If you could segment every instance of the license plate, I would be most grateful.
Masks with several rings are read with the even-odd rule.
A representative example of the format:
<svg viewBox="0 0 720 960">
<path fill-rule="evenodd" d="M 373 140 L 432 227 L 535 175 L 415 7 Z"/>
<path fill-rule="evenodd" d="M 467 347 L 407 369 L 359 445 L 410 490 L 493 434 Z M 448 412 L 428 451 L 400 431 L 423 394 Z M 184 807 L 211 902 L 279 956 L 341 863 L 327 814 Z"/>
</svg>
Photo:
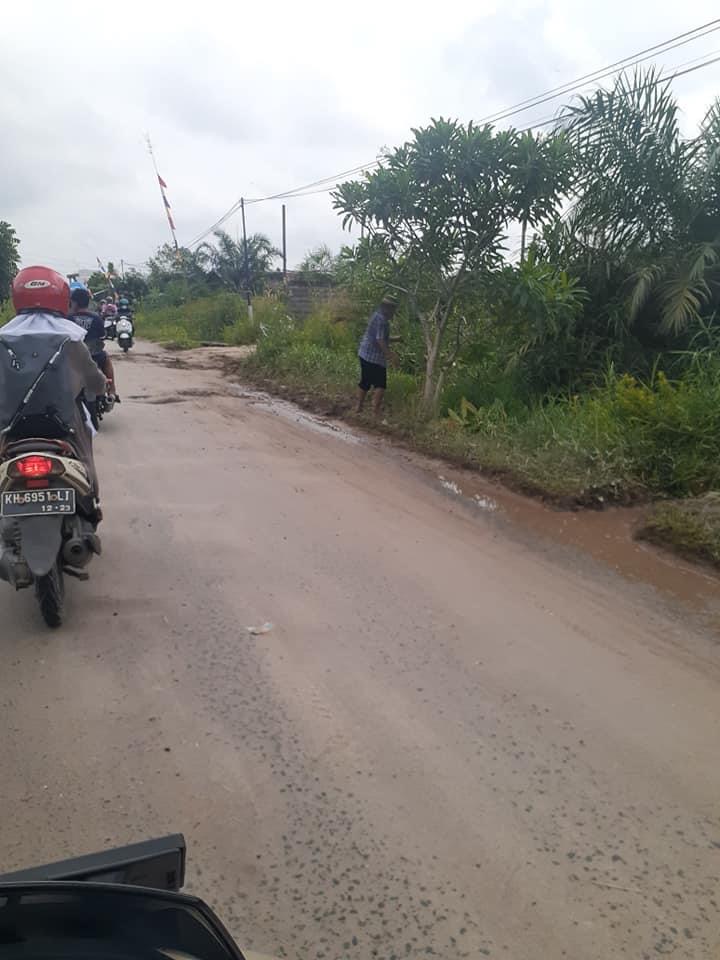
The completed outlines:
<svg viewBox="0 0 720 960">
<path fill-rule="evenodd" d="M 61 514 L 75 514 L 76 500 L 75 489 L 54 489 L 42 490 L 20 490 L 3 492 L 0 504 L 0 514 L 5 517 L 14 516 L 27 516 Z"/>
</svg>

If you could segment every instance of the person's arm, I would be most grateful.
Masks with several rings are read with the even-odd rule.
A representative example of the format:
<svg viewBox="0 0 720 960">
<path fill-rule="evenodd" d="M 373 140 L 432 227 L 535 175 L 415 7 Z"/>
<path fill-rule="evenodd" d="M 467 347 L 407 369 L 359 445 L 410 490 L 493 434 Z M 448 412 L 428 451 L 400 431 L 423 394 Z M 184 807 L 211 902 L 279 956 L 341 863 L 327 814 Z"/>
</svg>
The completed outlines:
<svg viewBox="0 0 720 960">
<path fill-rule="evenodd" d="M 389 323 L 383 318 L 383 320 L 377 324 L 376 339 L 376 343 L 387 361 L 391 358 L 390 348 Z"/>
<path fill-rule="evenodd" d="M 72 354 L 83 388 L 91 395 L 103 394 L 106 389 L 106 378 L 93 359 L 85 344 L 81 342 L 74 342 L 68 345 Z"/>
</svg>

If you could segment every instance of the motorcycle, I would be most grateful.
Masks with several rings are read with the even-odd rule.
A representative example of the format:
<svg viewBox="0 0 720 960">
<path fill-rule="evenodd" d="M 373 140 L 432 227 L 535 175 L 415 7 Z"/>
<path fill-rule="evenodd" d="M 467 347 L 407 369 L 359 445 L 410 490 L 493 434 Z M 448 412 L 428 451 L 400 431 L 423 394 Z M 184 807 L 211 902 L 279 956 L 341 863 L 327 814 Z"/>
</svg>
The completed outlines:
<svg viewBox="0 0 720 960">
<path fill-rule="evenodd" d="M 105 416 L 113 410 L 115 405 L 120 402 L 118 397 L 108 391 L 105 394 L 98 396 L 92 401 L 86 401 L 86 406 L 89 412 L 92 424 L 95 430 L 99 431 L 101 422 Z"/>
<path fill-rule="evenodd" d="M 134 325 L 132 319 L 127 315 L 121 315 L 115 326 L 117 336 L 118 344 L 125 353 L 133 346 L 134 340 Z"/>
<path fill-rule="evenodd" d="M 90 473 L 82 459 L 72 426 L 76 418 L 76 406 L 72 394 L 57 394 L 57 381 L 62 378 L 62 369 L 56 365 L 62 353 L 63 337 L 43 341 L 44 353 L 34 344 L 23 349 L 0 339 L 0 396 L 4 405 L 6 426 L 0 434 L 0 578 L 19 590 L 33 586 L 45 622 L 51 627 L 61 626 L 63 612 L 65 573 L 83 581 L 88 579 L 86 568 L 93 556 L 101 553 L 101 543 L 96 531 L 99 516 Z"/>
<path fill-rule="evenodd" d="M 0 925 L 4 959 L 21 960 L 82 956 L 88 960 L 165 960 L 173 958 L 188 960 L 262 960 L 258 955 L 241 950 L 212 909 L 200 898 L 181 893 L 185 878 L 186 847 L 184 837 L 178 834 L 0 876 Z"/>
<path fill-rule="evenodd" d="M 105 340 L 113 340 L 116 336 L 116 329 L 117 319 L 113 315 L 112 317 L 104 317 Z"/>
<path fill-rule="evenodd" d="M 34 586 L 41 613 L 48 627 L 61 626 L 64 601 L 64 573 L 84 581 L 89 578 L 85 569 L 93 555 L 101 554 L 101 543 L 96 531 L 97 512 L 89 473 L 69 441 L 32 438 L 9 443 L 0 450 L 0 577 L 18 590 Z"/>
</svg>

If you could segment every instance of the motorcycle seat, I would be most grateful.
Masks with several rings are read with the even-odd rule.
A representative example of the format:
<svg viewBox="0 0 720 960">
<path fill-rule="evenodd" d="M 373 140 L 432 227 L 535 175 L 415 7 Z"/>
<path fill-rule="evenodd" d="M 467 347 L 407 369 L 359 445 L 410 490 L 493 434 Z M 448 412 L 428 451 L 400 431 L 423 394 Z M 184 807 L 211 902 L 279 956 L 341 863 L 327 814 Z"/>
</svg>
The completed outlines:
<svg viewBox="0 0 720 960">
<path fill-rule="evenodd" d="M 8 458 L 28 453 L 53 453 L 59 456 L 76 457 L 76 452 L 71 444 L 64 440 L 56 440 L 40 438 L 25 438 L 7 444 L 2 451 L 3 455 Z"/>
</svg>

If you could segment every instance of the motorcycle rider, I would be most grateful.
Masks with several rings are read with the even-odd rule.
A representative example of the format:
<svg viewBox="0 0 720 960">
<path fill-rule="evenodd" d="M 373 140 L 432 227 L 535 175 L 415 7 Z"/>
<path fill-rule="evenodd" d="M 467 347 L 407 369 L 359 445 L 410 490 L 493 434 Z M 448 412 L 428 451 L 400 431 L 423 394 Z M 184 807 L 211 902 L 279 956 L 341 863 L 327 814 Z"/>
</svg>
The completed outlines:
<svg viewBox="0 0 720 960">
<path fill-rule="evenodd" d="M 113 364 L 104 348 L 105 329 L 103 321 L 100 316 L 89 309 L 90 299 L 90 293 L 84 285 L 77 283 L 71 284 L 70 304 L 68 317 L 86 330 L 85 342 L 93 358 L 104 374 L 108 382 L 108 388 L 118 401 Z"/>
<path fill-rule="evenodd" d="M 67 317 L 71 293 L 66 278 L 50 268 L 41 266 L 32 266 L 21 269 L 12 283 L 12 299 L 17 315 L 0 330 L 0 337 L 12 345 L 13 338 L 65 336 L 66 340 L 62 348 L 62 357 L 67 367 L 68 381 L 73 393 L 75 415 L 72 425 L 74 446 L 79 457 L 86 465 L 97 497 L 99 490 L 93 455 L 91 427 L 88 422 L 87 411 L 80 401 L 82 392 L 92 395 L 102 394 L 106 388 L 106 378 L 93 360 L 84 342 L 86 334 L 83 324 L 70 321 Z"/>
</svg>

